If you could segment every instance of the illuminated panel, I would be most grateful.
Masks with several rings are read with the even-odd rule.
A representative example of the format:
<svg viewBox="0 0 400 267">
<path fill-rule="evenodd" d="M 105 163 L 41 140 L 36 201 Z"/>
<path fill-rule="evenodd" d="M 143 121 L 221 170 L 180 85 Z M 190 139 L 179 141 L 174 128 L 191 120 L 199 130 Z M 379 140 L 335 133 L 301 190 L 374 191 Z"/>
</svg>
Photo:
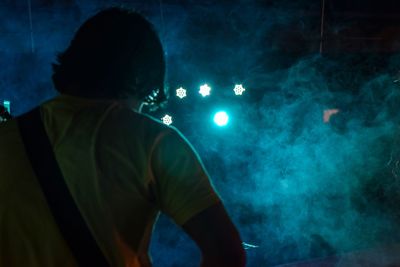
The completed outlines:
<svg viewBox="0 0 400 267">
<path fill-rule="evenodd" d="M 208 96 L 209 94 L 210 96 L 211 87 L 206 84 L 205 84 L 201 86 L 200 87 L 199 93 L 204 97 Z"/>
<path fill-rule="evenodd" d="M 221 112 L 217 112 L 214 116 L 214 121 L 217 125 L 221 127 L 227 125 L 228 121 L 229 121 L 229 117 L 228 114 L 224 111 L 219 111 Z"/>
<path fill-rule="evenodd" d="M 181 87 L 176 90 L 176 95 L 181 99 L 187 96 L 186 89 L 185 89 Z"/>
<path fill-rule="evenodd" d="M 243 84 L 238 84 L 236 85 L 235 85 L 234 89 L 233 89 L 235 93 L 235 95 L 242 95 L 245 90 L 247 90 L 241 85 Z"/>
<path fill-rule="evenodd" d="M 5 101 L 7 100 L 3 101 L 3 105 L 6 109 L 8 113 L 11 113 L 10 108 L 10 101 Z"/>
<path fill-rule="evenodd" d="M 173 120 L 172 122 L 172 117 L 168 115 L 165 115 L 162 119 L 161 117 L 162 122 L 167 125 L 168 125 L 172 124 Z"/>
</svg>

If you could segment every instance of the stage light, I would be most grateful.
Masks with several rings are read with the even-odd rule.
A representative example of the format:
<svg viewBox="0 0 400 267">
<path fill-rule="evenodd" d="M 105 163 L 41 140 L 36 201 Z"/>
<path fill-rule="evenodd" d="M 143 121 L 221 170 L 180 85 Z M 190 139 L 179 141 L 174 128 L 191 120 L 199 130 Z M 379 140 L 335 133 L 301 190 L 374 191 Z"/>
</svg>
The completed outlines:
<svg viewBox="0 0 400 267">
<path fill-rule="evenodd" d="M 226 126 L 229 120 L 229 118 L 228 114 L 224 111 L 218 111 L 214 116 L 214 121 L 217 125 L 221 127 Z"/>
<path fill-rule="evenodd" d="M 172 117 L 168 115 L 165 115 L 162 119 L 161 117 L 162 122 L 167 125 L 168 125 L 172 124 L 173 120 L 172 122 Z"/>
<path fill-rule="evenodd" d="M 4 100 L 3 102 L 3 106 L 4 106 L 8 113 L 11 113 L 10 108 L 10 101 Z"/>
<path fill-rule="evenodd" d="M 211 87 L 206 84 L 205 84 L 201 86 L 200 85 L 200 89 L 199 93 L 204 97 L 208 96 L 209 94 L 210 96 Z"/>
<path fill-rule="evenodd" d="M 247 90 L 241 85 L 243 84 L 236 84 L 233 90 L 234 90 L 236 96 L 237 95 L 242 95 L 245 90 Z"/>
<path fill-rule="evenodd" d="M 181 87 L 176 90 L 176 95 L 180 98 L 182 99 L 183 98 L 187 96 L 186 89 L 185 89 Z"/>
</svg>

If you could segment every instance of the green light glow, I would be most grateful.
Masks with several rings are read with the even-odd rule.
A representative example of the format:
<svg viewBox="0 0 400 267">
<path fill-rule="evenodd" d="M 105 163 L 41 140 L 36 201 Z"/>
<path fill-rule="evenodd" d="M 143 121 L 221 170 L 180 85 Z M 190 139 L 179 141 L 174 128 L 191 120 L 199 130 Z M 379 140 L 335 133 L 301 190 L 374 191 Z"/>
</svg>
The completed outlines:
<svg viewBox="0 0 400 267">
<path fill-rule="evenodd" d="M 229 118 L 228 114 L 224 111 L 218 111 L 214 116 L 214 121 L 218 126 L 222 127 L 227 125 L 229 120 Z"/>
<path fill-rule="evenodd" d="M 3 100 L 3 105 L 9 114 L 10 112 L 11 114 L 10 107 L 10 101 L 5 100 L 4 102 Z"/>
</svg>

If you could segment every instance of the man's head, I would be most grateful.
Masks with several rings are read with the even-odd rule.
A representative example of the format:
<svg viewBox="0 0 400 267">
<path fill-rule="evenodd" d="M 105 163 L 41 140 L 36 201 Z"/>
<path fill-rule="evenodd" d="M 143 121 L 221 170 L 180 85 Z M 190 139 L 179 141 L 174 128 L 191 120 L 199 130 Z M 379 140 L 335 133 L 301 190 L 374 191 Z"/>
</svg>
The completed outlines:
<svg viewBox="0 0 400 267">
<path fill-rule="evenodd" d="M 164 87 L 165 65 L 164 54 L 160 40 L 151 23 L 141 15 L 130 10 L 119 8 L 109 8 L 98 13 L 89 19 L 79 28 L 70 45 L 66 50 L 58 56 L 57 64 L 53 64 L 53 80 L 55 87 L 59 92 L 77 96 L 93 98 L 110 98 L 121 99 L 133 97 L 143 101 L 152 102 L 158 106 L 166 100 L 166 93 Z M 154 94 L 158 89 L 158 95 Z"/>
</svg>

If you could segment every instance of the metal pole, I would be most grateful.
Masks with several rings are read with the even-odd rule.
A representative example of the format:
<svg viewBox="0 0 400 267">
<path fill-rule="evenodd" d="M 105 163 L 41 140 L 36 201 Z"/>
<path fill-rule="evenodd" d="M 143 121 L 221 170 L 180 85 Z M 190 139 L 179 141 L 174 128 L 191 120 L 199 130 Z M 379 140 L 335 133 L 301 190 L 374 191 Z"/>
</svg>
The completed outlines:
<svg viewBox="0 0 400 267">
<path fill-rule="evenodd" d="M 31 52 L 34 53 L 35 51 L 34 35 L 33 30 L 32 13 L 31 0 L 28 0 L 28 12 L 29 16 L 30 32 L 30 38 L 31 48 Z"/>
<path fill-rule="evenodd" d="M 321 55 L 323 53 L 324 37 L 324 30 L 325 14 L 325 0 L 322 0 L 321 17 L 321 24 L 320 41 L 320 47 L 319 51 Z"/>
<path fill-rule="evenodd" d="M 160 15 L 161 23 L 161 38 L 164 42 L 165 40 L 165 27 L 164 14 L 164 10 L 163 1 L 161 0 L 159 0 Z"/>
</svg>

